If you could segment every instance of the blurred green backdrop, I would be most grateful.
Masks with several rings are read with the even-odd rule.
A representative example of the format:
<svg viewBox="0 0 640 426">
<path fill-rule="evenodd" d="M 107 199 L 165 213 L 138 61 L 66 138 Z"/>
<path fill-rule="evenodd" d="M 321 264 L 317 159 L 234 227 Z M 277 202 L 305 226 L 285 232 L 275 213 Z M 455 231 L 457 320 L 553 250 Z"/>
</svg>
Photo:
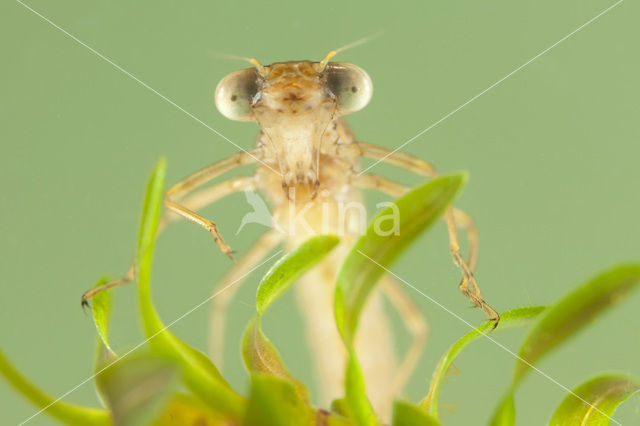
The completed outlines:
<svg viewBox="0 0 640 426">
<path fill-rule="evenodd" d="M 55 396 L 66 392 L 91 374 L 95 334 L 91 321 L 80 309 L 79 296 L 104 273 L 117 276 L 125 271 L 134 247 L 143 188 L 151 167 L 161 154 L 169 159 L 169 183 L 233 152 L 237 149 L 15 1 L 1 5 L 2 83 L 2 119 L 0 242 L 0 346 L 23 371 Z M 408 145 L 404 150 L 435 163 L 441 171 L 468 170 L 471 178 L 458 205 L 474 215 L 482 238 L 478 278 L 488 301 L 498 310 L 553 301 L 601 269 L 619 261 L 640 258 L 639 129 L 638 3 L 627 0 L 495 87 Z M 48 1 L 30 0 L 31 7 L 243 147 L 251 147 L 258 127 L 226 120 L 214 109 L 213 92 L 220 77 L 247 64 L 223 58 L 215 51 L 255 57 L 264 63 L 297 59 L 320 59 L 331 49 L 383 30 L 377 39 L 341 54 L 339 59 L 363 66 L 373 78 L 375 93 L 370 106 L 349 118 L 358 139 L 394 148 L 438 120 L 601 12 L 615 2 L 606 0 L 536 1 L 404 1 L 377 3 L 362 1 L 284 2 Z M 634 295 L 540 364 L 540 368 L 570 389 L 599 371 L 617 370 L 640 376 L 640 294 Z M 158 243 L 154 299 L 167 323 L 207 297 L 217 278 L 231 265 L 205 232 L 189 223 L 175 224 Z M 446 382 L 441 399 L 448 406 L 443 419 L 446 425 L 484 424 L 506 386 L 514 358 L 487 340 L 471 346 L 456 363 L 459 372 Z M 471 322 L 479 325 L 485 315 L 470 308 L 456 288 L 459 274 L 449 258 L 445 228 L 441 223 L 393 267 L 395 272 Z M 410 293 L 430 321 L 430 341 L 405 395 L 415 402 L 425 394 L 432 369 L 445 348 L 469 328 L 416 293 Z M 291 296 L 270 311 L 264 327 L 295 373 L 310 382 L 308 355 L 299 349 L 302 331 Z M 239 390 L 247 385 L 239 353 L 240 334 L 252 314 L 254 291 L 263 268 L 252 275 L 232 304 L 225 374 Z M 538 374 L 531 375 L 517 395 L 518 424 L 537 425 L 546 422 L 565 391 Z M 240 194 L 205 212 L 219 224 L 233 248 L 244 252 L 264 229 L 254 224 L 234 237 L 241 215 L 249 208 Z M 140 342 L 133 286 L 116 290 L 113 341 L 121 351 Z M 37 411 L 0 380 L 0 424 L 17 424 Z M 206 351 L 207 309 L 203 307 L 175 325 L 175 332 L 190 343 Z M 640 414 L 639 398 L 623 406 L 615 417 L 624 424 L 635 424 Z M 98 404 L 91 382 L 69 394 L 69 401 Z M 524 333 L 519 329 L 494 336 L 515 351 Z M 419 180 L 401 171 L 380 165 L 377 171 L 413 184 Z M 42 414 L 27 424 L 44 425 L 54 422 Z M 398 325 L 399 348 L 406 347 L 408 336 Z"/>
</svg>

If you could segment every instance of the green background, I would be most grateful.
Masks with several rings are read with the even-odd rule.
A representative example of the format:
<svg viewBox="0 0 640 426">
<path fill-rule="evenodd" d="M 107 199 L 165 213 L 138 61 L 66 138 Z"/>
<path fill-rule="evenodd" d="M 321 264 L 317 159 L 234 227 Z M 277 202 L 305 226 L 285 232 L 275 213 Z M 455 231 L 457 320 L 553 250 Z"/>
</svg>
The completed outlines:
<svg viewBox="0 0 640 426">
<path fill-rule="evenodd" d="M 142 193 L 150 168 L 161 154 L 169 159 L 169 183 L 234 152 L 236 148 L 19 4 L 9 0 L 1 5 L 2 83 L 0 181 L 2 185 L 0 219 L 0 346 L 18 367 L 55 396 L 66 392 L 91 374 L 95 335 L 91 319 L 80 310 L 79 295 L 105 273 L 115 276 L 125 271 L 135 244 Z M 619 261 L 639 259 L 639 114 L 638 3 L 628 0 L 520 70 L 408 145 L 404 150 L 432 162 L 443 172 L 467 170 L 471 178 L 458 204 L 473 215 L 481 233 L 481 250 L 477 276 L 487 300 L 499 311 L 527 304 L 548 304 L 598 271 Z M 615 3 L 607 0 L 536 1 L 322 2 L 239 2 L 93 1 L 53 2 L 30 0 L 30 6 L 244 148 L 252 147 L 257 125 L 227 121 L 214 109 L 213 92 L 220 77 L 247 64 L 223 58 L 219 52 L 255 57 L 264 63 L 298 59 L 320 60 L 328 51 L 383 29 L 381 36 L 338 57 L 367 69 L 376 88 L 370 105 L 348 119 L 359 139 L 394 149 Z M 570 389 L 600 371 L 616 370 L 640 376 L 640 294 L 636 293 L 542 362 L 538 367 Z M 209 295 L 216 280 L 231 265 L 201 228 L 182 222 L 172 227 L 159 241 L 153 293 L 165 322 L 170 322 Z M 455 362 L 459 372 L 445 383 L 442 396 L 446 425 L 484 424 L 507 385 L 514 358 L 490 341 L 478 341 Z M 393 266 L 393 271 L 475 325 L 484 320 L 483 312 L 472 310 L 456 288 L 459 274 L 449 258 L 445 227 L 440 223 Z M 405 395 L 415 402 L 424 395 L 438 356 L 469 327 L 416 293 L 407 290 L 429 320 L 430 334 L 426 351 Z M 265 329 L 295 373 L 310 383 L 308 354 L 299 348 L 303 332 L 290 294 L 265 317 Z M 239 390 L 248 384 L 239 356 L 240 334 L 252 314 L 255 288 L 264 267 L 252 275 L 231 306 L 227 358 L 224 373 Z M 538 425 L 547 422 L 565 392 L 541 375 L 532 374 L 517 394 L 518 425 Z M 206 215 L 216 219 L 231 245 L 242 254 L 264 229 L 252 224 L 236 237 L 235 231 L 248 206 L 240 194 L 206 210 Z M 122 352 L 140 341 L 133 285 L 115 291 L 114 347 Z M 173 331 L 197 348 L 207 349 L 207 309 L 203 307 L 177 323 Z M 0 423 L 17 424 L 37 411 L 0 381 Z M 615 417 L 624 424 L 635 424 L 640 414 L 640 400 L 636 398 L 621 408 Z M 68 401 L 97 405 L 91 382 L 69 394 Z M 515 352 L 524 331 L 513 330 L 494 337 Z M 377 172 L 414 184 L 420 180 L 396 169 L 379 165 Z M 398 323 L 399 347 L 406 348 L 407 334 Z M 27 424 L 44 425 L 54 422 L 42 414 Z M 371 202 L 385 198 L 372 194 Z"/>
</svg>

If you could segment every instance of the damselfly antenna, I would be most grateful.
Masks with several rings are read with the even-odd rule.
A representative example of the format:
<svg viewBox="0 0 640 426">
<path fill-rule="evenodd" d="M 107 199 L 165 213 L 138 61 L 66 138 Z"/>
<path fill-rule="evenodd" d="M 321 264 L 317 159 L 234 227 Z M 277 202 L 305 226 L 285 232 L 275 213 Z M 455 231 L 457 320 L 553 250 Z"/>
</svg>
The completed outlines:
<svg viewBox="0 0 640 426">
<path fill-rule="evenodd" d="M 316 70 L 319 72 L 325 71 L 324 70 L 331 59 L 333 58 L 339 53 L 354 47 L 361 45 L 370 41 L 378 37 L 382 32 L 382 30 L 374 34 L 360 39 L 343 46 L 337 49 L 331 51 L 326 55 L 322 61 L 318 63 Z"/>
</svg>

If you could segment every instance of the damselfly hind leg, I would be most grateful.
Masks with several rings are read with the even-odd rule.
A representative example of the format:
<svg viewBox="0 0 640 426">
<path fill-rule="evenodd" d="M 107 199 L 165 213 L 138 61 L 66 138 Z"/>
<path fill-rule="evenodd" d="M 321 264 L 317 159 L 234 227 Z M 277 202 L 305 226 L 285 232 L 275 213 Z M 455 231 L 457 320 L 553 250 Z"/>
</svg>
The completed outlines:
<svg viewBox="0 0 640 426">
<path fill-rule="evenodd" d="M 422 354 L 427 339 L 428 331 L 428 325 L 424 316 L 416 306 L 408 295 L 404 288 L 393 278 L 388 275 L 381 277 L 381 289 L 399 314 L 410 334 L 412 338 L 409 348 L 401 361 L 388 392 L 388 400 L 391 401 L 400 394 L 410 378 Z"/>
<path fill-rule="evenodd" d="M 229 304 L 251 270 L 279 243 L 284 239 L 284 235 L 274 230 L 271 230 L 261 236 L 260 238 L 252 247 L 223 278 L 214 289 L 212 301 L 212 307 L 210 317 L 210 351 L 212 358 L 216 360 L 216 364 L 221 370 L 223 363 L 224 343 Z"/>
<path fill-rule="evenodd" d="M 498 325 L 500 318 L 498 313 L 485 302 L 473 273 L 477 260 L 478 238 L 476 229 L 469 215 L 451 207 L 444 213 L 449 236 L 450 250 L 455 263 L 461 269 L 463 276 L 459 286 L 460 291 L 476 306 L 482 309 L 494 323 L 494 329 Z M 368 144 L 358 142 L 357 144 L 361 156 L 377 159 L 406 169 L 420 175 L 435 177 L 437 173 L 432 165 L 420 159 L 407 154 Z M 354 182 L 364 188 L 377 189 L 390 195 L 395 196 L 401 195 L 400 189 L 401 185 L 388 179 L 373 174 L 361 174 L 353 178 Z M 468 261 L 461 254 L 457 231 L 458 228 L 465 230 L 467 234 L 469 250 Z"/>
</svg>

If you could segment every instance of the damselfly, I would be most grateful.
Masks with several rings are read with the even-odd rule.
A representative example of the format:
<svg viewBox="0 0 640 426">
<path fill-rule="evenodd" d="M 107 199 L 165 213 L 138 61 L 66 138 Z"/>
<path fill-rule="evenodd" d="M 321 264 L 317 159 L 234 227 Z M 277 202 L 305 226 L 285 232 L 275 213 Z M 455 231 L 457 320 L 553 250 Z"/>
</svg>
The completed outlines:
<svg viewBox="0 0 640 426">
<path fill-rule="evenodd" d="M 377 190 L 394 197 L 404 194 L 409 188 L 381 176 L 359 173 L 360 157 L 382 161 L 426 177 L 437 176 L 433 166 L 419 158 L 356 140 L 341 117 L 364 108 L 372 97 L 372 82 L 365 71 L 350 63 L 330 62 L 338 51 L 331 51 L 321 62 L 291 61 L 262 66 L 255 58 L 248 61 L 254 66 L 228 74 L 218 85 L 214 101 L 221 114 L 232 120 L 257 122 L 261 129 L 254 148 L 223 159 L 185 178 L 166 192 L 165 205 L 167 209 L 160 230 L 173 220 L 183 217 L 206 229 L 224 254 L 231 256 L 232 252 L 214 222 L 198 214 L 198 210 L 231 194 L 242 191 L 257 191 L 265 195 L 271 207 L 273 228 L 264 234 L 221 281 L 220 288 L 241 278 L 273 248 L 282 243 L 290 250 L 315 234 L 339 234 L 342 242 L 333 253 L 302 278 L 296 289 L 321 390 L 321 404 L 342 396 L 345 352 L 333 320 L 333 299 L 335 279 L 342 260 L 362 229 L 364 219 L 359 214 L 344 214 L 343 207 L 350 203 L 362 203 L 362 190 Z M 368 302 L 360 322 L 356 345 L 364 373 L 368 395 L 374 407 L 384 418 L 388 412 L 392 398 L 401 391 L 418 361 L 426 339 L 427 324 L 404 290 L 391 276 L 385 276 L 379 291 Z M 445 215 L 453 260 L 463 271 L 459 289 L 474 305 L 483 309 L 497 325 L 500 317 L 484 300 L 473 274 L 477 258 L 478 236 L 471 217 L 456 208 L 449 208 Z M 212 349 L 216 363 L 220 364 L 227 306 L 240 283 L 236 284 L 213 299 L 212 320 Z M 385 294 L 401 315 L 413 337 L 409 350 L 398 360 L 394 351 L 392 327 L 380 301 Z M 256 165 L 252 175 L 235 177 L 202 190 L 204 185 L 234 168 L 247 165 Z M 88 291 L 83 297 L 83 304 L 97 292 L 133 280 L 134 263 L 124 277 Z M 467 232 L 469 252 L 466 260 L 461 254 L 457 233 L 460 228 Z"/>
</svg>

